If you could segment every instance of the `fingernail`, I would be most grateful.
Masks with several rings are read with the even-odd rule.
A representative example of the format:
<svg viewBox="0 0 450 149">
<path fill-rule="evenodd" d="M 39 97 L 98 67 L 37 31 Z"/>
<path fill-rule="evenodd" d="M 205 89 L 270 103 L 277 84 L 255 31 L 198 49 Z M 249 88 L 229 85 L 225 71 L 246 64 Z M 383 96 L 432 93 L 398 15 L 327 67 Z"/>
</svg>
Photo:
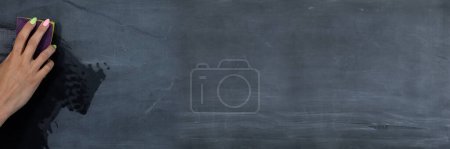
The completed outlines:
<svg viewBox="0 0 450 149">
<path fill-rule="evenodd" d="M 55 50 L 57 47 L 57 46 L 53 44 L 52 46 Z"/>
<path fill-rule="evenodd" d="M 37 19 L 38 18 L 34 17 L 30 20 L 30 24 L 34 24 L 33 25 L 36 23 Z"/>
<path fill-rule="evenodd" d="M 51 20 L 47 19 L 43 22 L 43 26 L 48 26 L 50 22 L 50 21 Z"/>
</svg>

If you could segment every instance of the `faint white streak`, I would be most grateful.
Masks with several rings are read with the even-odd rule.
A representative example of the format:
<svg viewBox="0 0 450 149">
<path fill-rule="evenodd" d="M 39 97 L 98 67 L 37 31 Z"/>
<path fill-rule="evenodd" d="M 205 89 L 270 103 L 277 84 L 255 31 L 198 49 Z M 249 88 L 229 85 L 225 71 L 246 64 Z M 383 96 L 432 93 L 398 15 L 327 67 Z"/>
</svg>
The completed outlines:
<svg viewBox="0 0 450 149">
<path fill-rule="evenodd" d="M 165 91 L 164 95 L 159 98 L 148 108 L 147 109 L 145 112 L 145 114 L 146 114 L 150 113 L 157 103 L 161 101 L 165 96 L 167 92 L 171 90 L 174 84 L 174 81 L 172 81 L 170 85 L 169 86 L 169 87 L 163 89 L 164 91 L 165 89 Z"/>
</svg>

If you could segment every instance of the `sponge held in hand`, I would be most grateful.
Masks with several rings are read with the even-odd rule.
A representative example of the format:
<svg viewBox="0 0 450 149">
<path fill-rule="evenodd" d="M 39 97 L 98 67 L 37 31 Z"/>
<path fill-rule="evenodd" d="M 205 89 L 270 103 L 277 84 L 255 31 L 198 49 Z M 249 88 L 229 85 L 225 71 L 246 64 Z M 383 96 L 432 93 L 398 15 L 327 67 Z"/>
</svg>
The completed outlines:
<svg viewBox="0 0 450 149">
<path fill-rule="evenodd" d="M 51 45 L 54 31 L 55 25 L 56 24 L 52 21 L 50 21 L 50 25 L 51 24 L 48 29 L 44 34 L 36 49 L 36 54 L 40 53 L 41 52 L 49 46 Z M 17 17 L 16 20 L 16 36 L 24 26 L 31 18 L 21 17 Z M 32 31 L 29 37 L 30 38 L 34 33 L 38 27 L 43 21 L 44 20 L 39 20 L 36 22 L 36 26 Z"/>
</svg>

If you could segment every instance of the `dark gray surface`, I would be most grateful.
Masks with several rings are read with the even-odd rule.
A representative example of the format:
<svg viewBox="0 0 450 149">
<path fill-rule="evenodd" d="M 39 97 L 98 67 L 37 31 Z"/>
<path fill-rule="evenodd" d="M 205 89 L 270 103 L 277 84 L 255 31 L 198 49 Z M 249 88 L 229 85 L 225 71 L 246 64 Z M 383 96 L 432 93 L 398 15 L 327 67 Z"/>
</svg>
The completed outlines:
<svg viewBox="0 0 450 149">
<path fill-rule="evenodd" d="M 40 1 L 31 0 L 27 1 L 7 0 L 0 2 L 0 17 L 2 22 L 14 22 L 15 16 L 29 16 L 48 17 L 60 23 L 61 35 L 73 48 L 73 53 L 84 63 L 106 61 L 112 69 L 106 72 L 107 77 L 98 90 L 87 115 L 81 115 L 64 110 L 58 116 L 52 133 L 49 137 L 50 148 L 256 148 L 449 148 L 450 106 L 450 92 L 449 4 L 444 0 L 328 0 L 324 1 L 306 0 L 150 0 L 132 1 L 128 0 Z M 190 73 L 197 63 L 205 62 L 214 67 L 221 59 L 246 59 L 260 73 L 260 110 L 255 114 L 193 113 L 190 108 Z"/>
</svg>

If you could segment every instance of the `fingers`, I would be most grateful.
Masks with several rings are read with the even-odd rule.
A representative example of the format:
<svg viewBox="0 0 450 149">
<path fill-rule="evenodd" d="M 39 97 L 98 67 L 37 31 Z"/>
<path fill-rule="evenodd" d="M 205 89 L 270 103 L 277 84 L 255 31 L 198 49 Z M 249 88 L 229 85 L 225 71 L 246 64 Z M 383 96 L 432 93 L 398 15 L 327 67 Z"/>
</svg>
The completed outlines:
<svg viewBox="0 0 450 149">
<path fill-rule="evenodd" d="M 37 70 L 39 70 L 41 67 L 50 57 L 55 51 L 56 49 L 56 45 L 50 45 L 52 46 L 48 46 L 44 51 L 42 51 L 36 59 L 32 61 L 32 69 Z"/>
<path fill-rule="evenodd" d="M 52 60 L 48 60 L 46 64 L 38 71 L 36 77 L 37 75 L 38 79 L 42 80 L 50 71 L 53 67 L 54 66 L 54 62 Z"/>
<path fill-rule="evenodd" d="M 28 22 L 27 22 L 17 36 L 14 44 L 13 51 L 11 52 L 17 53 L 19 55 L 21 54 L 23 50 L 30 33 L 34 28 L 37 20 L 37 18 L 35 17 Z"/>
<path fill-rule="evenodd" d="M 29 40 L 26 47 L 24 53 L 23 51 L 23 55 L 26 57 L 24 58 L 31 60 L 32 57 L 35 52 L 36 49 L 44 34 L 47 30 L 49 27 L 50 21 L 51 20 L 47 19 L 42 23 L 41 23 L 36 31 Z"/>
</svg>

